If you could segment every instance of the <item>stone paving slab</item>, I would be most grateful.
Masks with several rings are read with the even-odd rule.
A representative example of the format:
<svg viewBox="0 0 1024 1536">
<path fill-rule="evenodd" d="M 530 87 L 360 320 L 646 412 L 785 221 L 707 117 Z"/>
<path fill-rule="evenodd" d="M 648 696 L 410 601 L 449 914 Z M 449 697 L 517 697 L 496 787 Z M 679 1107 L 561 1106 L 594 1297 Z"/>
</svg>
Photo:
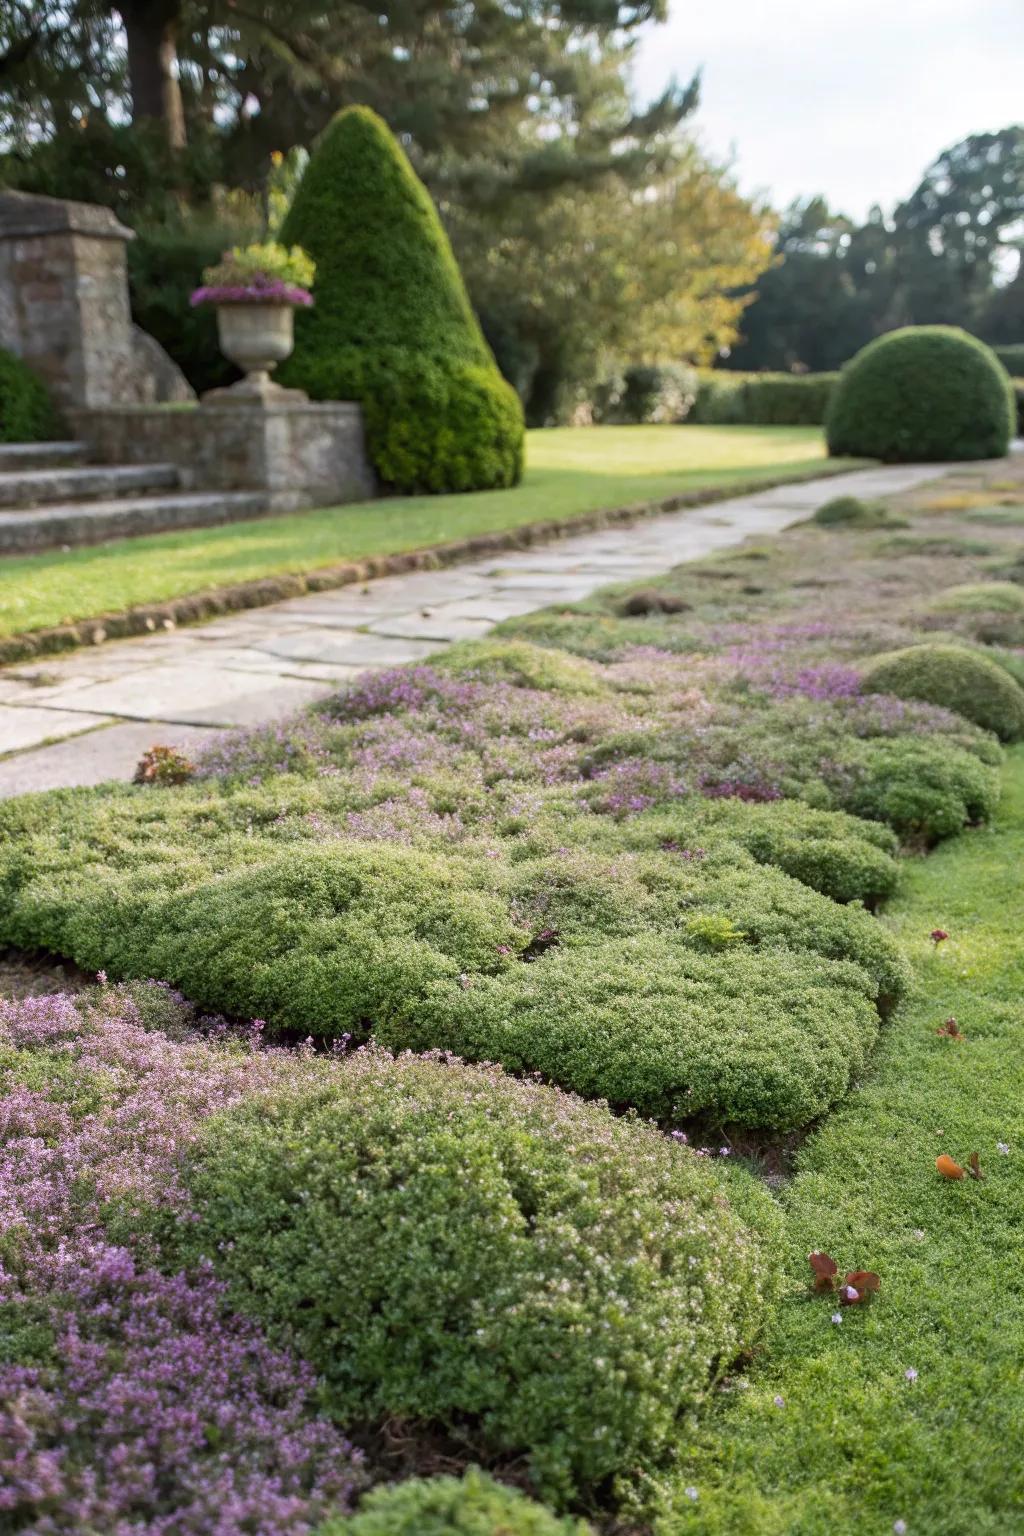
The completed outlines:
<svg viewBox="0 0 1024 1536">
<path fill-rule="evenodd" d="M 167 664 L 130 671 L 124 677 L 82 686 L 72 684 L 49 693 L 49 707 L 32 709 L 31 714 L 48 715 L 60 709 L 85 711 L 136 720 L 209 725 L 246 725 L 294 711 L 332 691 L 330 684 L 282 678 L 278 673 L 259 674 L 216 667 L 202 670 L 194 666 Z"/>
<path fill-rule="evenodd" d="M 108 722 L 108 717 L 99 712 L 87 713 L 5 705 L 0 705 L 0 752 L 19 751 L 38 746 L 42 743 L 81 732 Z"/>
<path fill-rule="evenodd" d="M 21 753 L 0 761 L 0 797 L 35 788 L 129 777 L 142 751 L 160 741 L 173 746 L 185 740 L 198 748 L 209 734 L 198 727 L 254 724 L 286 714 L 330 693 L 363 670 L 423 659 L 451 641 L 485 634 L 497 622 L 547 605 L 575 601 L 610 583 L 652 577 L 681 563 L 754 537 L 768 536 L 805 517 L 824 500 L 842 494 L 889 496 L 948 473 L 950 466 L 886 466 L 800 484 L 559 539 L 543 546 L 483 557 L 456 567 L 388 576 L 360 585 L 309 594 L 179 631 L 165 631 L 0 671 L 0 752 Z M 33 748 L 26 717 L 45 717 L 52 736 L 56 722 L 72 720 L 69 730 L 115 718 L 121 721 L 53 746 Z"/>
<path fill-rule="evenodd" d="M 115 779 L 131 779 L 141 755 L 156 744 L 171 746 L 187 753 L 198 751 L 220 733 L 216 729 L 191 726 L 131 722 L 115 724 L 69 740 L 0 761 L 0 797 L 63 787 L 89 786 Z"/>
<path fill-rule="evenodd" d="M 365 669 L 372 667 L 388 667 L 421 660 L 437 648 L 433 643 L 368 634 L 354 630 L 323 629 L 311 627 L 300 631 L 271 638 L 260 649 L 289 662 L 298 660 L 338 662 Z"/>
</svg>

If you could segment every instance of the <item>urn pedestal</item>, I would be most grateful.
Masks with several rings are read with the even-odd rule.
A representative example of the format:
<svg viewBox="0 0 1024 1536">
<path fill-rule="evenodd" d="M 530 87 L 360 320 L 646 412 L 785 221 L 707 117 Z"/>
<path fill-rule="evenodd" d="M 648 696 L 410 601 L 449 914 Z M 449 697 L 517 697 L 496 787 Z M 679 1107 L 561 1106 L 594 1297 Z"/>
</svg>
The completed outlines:
<svg viewBox="0 0 1024 1536">
<path fill-rule="evenodd" d="M 284 388 L 272 381 L 271 372 L 292 353 L 294 342 L 294 308 L 286 303 L 241 302 L 217 305 L 218 338 L 222 352 L 244 372 L 245 377 L 234 385 L 208 392 L 202 397 L 204 405 L 221 406 L 251 406 L 255 404 L 294 404 L 306 402 L 308 398 L 303 391 Z"/>
</svg>

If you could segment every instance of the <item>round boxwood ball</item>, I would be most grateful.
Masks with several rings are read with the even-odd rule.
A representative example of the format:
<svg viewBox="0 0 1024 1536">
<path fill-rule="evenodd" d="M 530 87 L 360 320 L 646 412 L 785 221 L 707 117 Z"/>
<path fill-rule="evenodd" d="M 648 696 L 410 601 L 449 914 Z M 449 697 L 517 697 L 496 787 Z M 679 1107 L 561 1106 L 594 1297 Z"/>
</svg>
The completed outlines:
<svg viewBox="0 0 1024 1536">
<path fill-rule="evenodd" d="M 891 331 L 865 346 L 844 368 L 825 417 L 829 454 L 870 457 L 889 462 L 937 462 L 1001 457 L 1006 454 L 1017 421 L 1011 381 L 990 348 L 957 327 L 921 326 Z"/>
<path fill-rule="evenodd" d="M 952 710 L 976 724 L 993 732 L 1006 742 L 1024 738 L 1024 691 L 1011 675 L 991 659 L 959 645 L 936 643 L 917 646 L 875 657 L 862 677 L 862 690 L 867 693 L 890 694 L 906 700 L 918 700 Z"/>
</svg>

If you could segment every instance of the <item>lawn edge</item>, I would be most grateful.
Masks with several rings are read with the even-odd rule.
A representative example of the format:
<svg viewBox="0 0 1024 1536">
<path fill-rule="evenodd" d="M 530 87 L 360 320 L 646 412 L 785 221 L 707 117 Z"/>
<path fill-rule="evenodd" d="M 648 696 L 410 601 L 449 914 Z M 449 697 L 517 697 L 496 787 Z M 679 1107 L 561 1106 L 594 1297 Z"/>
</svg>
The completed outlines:
<svg viewBox="0 0 1024 1536">
<path fill-rule="evenodd" d="M 739 485 L 697 488 L 650 501 L 594 510 L 565 518 L 532 522 L 502 532 L 474 535 L 442 544 L 297 572 L 287 572 L 220 587 L 0 638 L 0 666 L 79 648 L 189 625 L 230 613 L 266 606 L 291 598 L 356 584 L 379 577 L 447 567 L 487 554 L 522 549 L 554 541 L 578 531 L 585 532 L 763 492 L 790 484 L 828 478 L 873 466 L 872 460 L 832 465 L 827 460 L 802 472 L 756 478 Z"/>
</svg>

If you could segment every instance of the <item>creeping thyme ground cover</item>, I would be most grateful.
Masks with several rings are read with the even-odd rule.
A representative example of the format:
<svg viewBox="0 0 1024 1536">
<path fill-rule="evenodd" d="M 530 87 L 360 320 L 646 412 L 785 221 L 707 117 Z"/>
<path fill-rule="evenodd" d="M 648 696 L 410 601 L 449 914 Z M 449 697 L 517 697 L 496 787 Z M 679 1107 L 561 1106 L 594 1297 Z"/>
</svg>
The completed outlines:
<svg viewBox="0 0 1024 1536">
<path fill-rule="evenodd" d="M 0 1255 L 0 1522 L 28 1532 L 247 1533 L 505 1529 L 526 1536 L 584 1514 L 598 1531 L 676 1532 L 1003 1531 L 1020 1512 L 1021 1487 L 985 1468 L 1020 1408 L 1017 1271 L 1003 1258 L 1021 1216 L 1012 1180 L 1021 1076 L 1012 934 L 1020 924 L 1016 800 L 1000 811 L 1000 785 L 1019 786 L 1024 630 L 1005 590 L 1021 581 L 1018 505 L 979 470 L 949 494 L 918 492 L 885 519 L 814 525 L 674 572 L 662 582 L 539 613 L 424 665 L 372 675 L 295 721 L 219 741 L 187 782 L 35 795 L 0 807 L 0 942 L 56 954 L 113 979 L 78 997 L 29 997 L 0 1011 L 5 1210 Z M 875 1298 L 811 1295 L 810 1250 L 881 1276 Z M 400 1498 L 366 1491 L 400 1473 L 456 1470 L 475 1461 L 547 1501 L 503 1494 L 484 1478 L 410 1484 Z M 975 1153 L 986 1177 L 943 1180 L 933 1159 Z"/>
</svg>

